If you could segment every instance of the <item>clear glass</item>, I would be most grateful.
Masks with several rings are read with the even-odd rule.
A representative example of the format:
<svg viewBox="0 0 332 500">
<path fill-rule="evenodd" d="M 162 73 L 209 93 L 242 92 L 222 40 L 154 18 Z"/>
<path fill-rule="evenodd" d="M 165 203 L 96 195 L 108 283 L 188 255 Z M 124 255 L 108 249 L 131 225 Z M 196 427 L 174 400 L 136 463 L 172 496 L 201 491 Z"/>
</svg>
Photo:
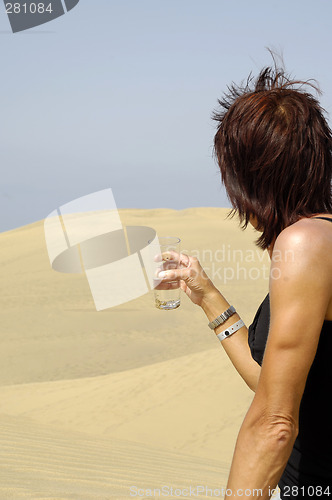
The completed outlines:
<svg viewBox="0 0 332 500">
<path fill-rule="evenodd" d="M 178 281 L 173 281 L 161 282 L 158 279 L 159 272 L 169 269 L 174 269 L 179 267 L 179 259 L 177 258 L 180 254 L 180 244 L 181 240 L 179 238 L 170 236 L 158 236 L 159 244 L 157 240 L 153 241 L 149 241 L 151 254 L 155 263 L 155 272 L 156 282 L 154 292 L 155 305 L 158 309 L 167 310 L 172 310 L 178 308 L 180 305 L 180 289 Z"/>
</svg>

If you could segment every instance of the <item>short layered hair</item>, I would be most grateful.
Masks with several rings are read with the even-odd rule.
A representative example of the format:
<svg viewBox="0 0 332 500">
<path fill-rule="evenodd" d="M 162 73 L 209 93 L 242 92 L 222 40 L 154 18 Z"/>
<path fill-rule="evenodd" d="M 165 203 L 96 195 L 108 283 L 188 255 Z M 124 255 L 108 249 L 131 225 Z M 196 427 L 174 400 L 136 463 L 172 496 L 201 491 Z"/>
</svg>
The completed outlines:
<svg viewBox="0 0 332 500">
<path fill-rule="evenodd" d="M 254 216 L 262 233 L 256 242 L 259 247 L 266 249 L 284 228 L 294 223 L 302 217 L 308 217 L 320 213 L 332 213 L 332 194 L 331 190 L 332 170 L 332 141 L 331 132 L 319 102 L 306 88 L 319 90 L 311 82 L 292 81 L 282 68 L 265 67 L 256 79 L 249 77 L 245 84 L 239 86 L 232 84 L 222 98 L 218 101 L 220 108 L 214 112 L 213 118 L 218 124 L 214 140 L 214 152 L 228 196 L 233 208 L 231 214 L 238 214 L 243 228 L 247 227 L 250 218 Z"/>
</svg>

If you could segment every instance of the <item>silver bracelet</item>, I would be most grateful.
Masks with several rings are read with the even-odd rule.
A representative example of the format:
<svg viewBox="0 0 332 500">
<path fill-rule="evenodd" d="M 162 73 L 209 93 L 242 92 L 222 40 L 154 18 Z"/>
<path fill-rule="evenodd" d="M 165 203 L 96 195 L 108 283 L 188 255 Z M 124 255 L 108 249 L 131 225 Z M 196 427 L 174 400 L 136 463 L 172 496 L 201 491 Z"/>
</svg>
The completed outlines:
<svg viewBox="0 0 332 500">
<path fill-rule="evenodd" d="M 232 325 L 228 328 L 223 331 L 217 335 L 217 336 L 221 342 L 222 341 L 237 331 L 245 325 L 243 321 L 244 320 L 239 320 L 238 322 Z"/>
<path fill-rule="evenodd" d="M 221 325 L 229 318 L 234 314 L 236 313 L 234 306 L 230 306 L 229 308 L 207 325 L 212 329 L 214 329 Z"/>
</svg>

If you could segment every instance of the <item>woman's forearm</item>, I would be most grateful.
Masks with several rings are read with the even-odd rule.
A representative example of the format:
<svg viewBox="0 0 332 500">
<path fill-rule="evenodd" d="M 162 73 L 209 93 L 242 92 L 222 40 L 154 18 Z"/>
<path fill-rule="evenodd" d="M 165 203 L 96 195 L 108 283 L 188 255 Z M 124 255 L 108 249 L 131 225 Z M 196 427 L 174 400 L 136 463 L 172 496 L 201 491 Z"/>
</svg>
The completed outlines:
<svg viewBox="0 0 332 500">
<path fill-rule="evenodd" d="M 228 491 L 225 498 L 243 499 L 243 492 L 247 490 L 246 498 L 255 498 L 263 500 L 269 499 L 277 485 L 292 450 L 297 433 L 295 426 L 281 419 L 279 415 L 274 415 L 260 409 L 253 411 L 255 405 L 252 404 L 246 416 L 241 428 L 237 441 L 227 486 Z M 251 417 L 253 413 L 259 414 L 255 418 Z"/>
<path fill-rule="evenodd" d="M 238 372 L 250 388 L 254 391 L 256 390 L 261 368 L 253 359 L 251 355 L 248 343 L 248 329 L 244 326 L 228 338 L 224 339 L 221 343 L 232 363 Z M 220 292 L 217 289 L 202 303 L 202 307 L 209 321 L 212 321 L 229 307 L 230 305 Z M 236 313 L 224 323 L 215 329 L 215 333 L 217 334 L 240 319 L 239 315 Z"/>
</svg>

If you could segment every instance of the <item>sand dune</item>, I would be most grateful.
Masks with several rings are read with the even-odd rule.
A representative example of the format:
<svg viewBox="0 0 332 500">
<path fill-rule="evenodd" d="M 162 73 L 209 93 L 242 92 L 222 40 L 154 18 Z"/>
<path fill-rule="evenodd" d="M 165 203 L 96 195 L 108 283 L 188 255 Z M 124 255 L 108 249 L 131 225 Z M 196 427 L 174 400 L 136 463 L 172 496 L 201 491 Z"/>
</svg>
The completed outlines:
<svg viewBox="0 0 332 500">
<path fill-rule="evenodd" d="M 152 292 L 140 298 L 110 309 L 96 312 L 85 275 L 57 273 L 50 268 L 41 221 L 0 235 L 0 263 L 2 271 L 0 289 L 2 306 L 0 312 L 1 338 L 2 348 L 0 352 L 0 384 L 12 384 L 93 376 L 137 367 L 215 347 L 213 335 L 207 328 L 205 315 L 184 296 L 181 307 L 171 313 L 154 309 Z M 235 270 L 235 260 L 221 261 L 222 255 L 218 254 L 219 262 L 211 262 L 217 250 L 228 248 L 259 253 L 253 243 L 256 233 L 249 228 L 244 232 L 240 231 L 236 220 L 225 220 L 228 210 L 215 208 L 195 208 L 180 211 L 166 210 L 123 210 L 119 213 L 124 224 L 149 225 L 157 230 L 159 234 L 174 234 L 181 237 L 183 250 L 194 251 L 204 257 L 203 263 L 207 271 L 229 300 L 235 304 L 245 322 L 250 322 L 259 302 L 263 298 L 267 288 L 267 280 L 262 279 L 262 275 L 253 280 L 245 277 L 243 270 L 253 268 L 261 269 L 264 262 L 243 262 L 238 279 L 223 280 L 225 269 Z"/>
<path fill-rule="evenodd" d="M 1 443 L 0 454 L 0 498 L 17 500 L 24 499 L 62 500 L 73 499 L 77 500 L 135 498 L 134 494 L 140 490 L 148 490 L 167 488 L 164 491 L 194 487 L 202 485 L 215 489 L 226 485 L 227 464 L 210 460 L 207 464 L 205 460 L 123 440 L 94 438 L 74 431 L 68 432 L 35 424 L 27 419 L 2 417 L 0 421 L 0 439 Z M 139 498 L 152 498 L 148 491 L 146 496 L 140 494 Z M 207 498 L 202 493 L 195 498 Z M 179 498 L 170 494 L 169 498 Z"/>
<path fill-rule="evenodd" d="M 170 485 L 209 484 L 224 486 L 238 429 L 253 395 L 237 375 L 211 330 L 201 310 L 184 297 L 180 308 L 171 312 L 154 309 L 152 292 L 128 303 L 100 312 L 95 311 L 85 275 L 60 274 L 50 269 L 41 221 L 0 235 L 1 288 L 2 306 L 0 313 L 0 418 L 1 460 L 0 499 L 15 498 L 69 499 L 100 498 L 131 498 L 127 486 L 136 480 L 148 487 L 159 487 L 167 481 Z M 161 209 L 119 211 L 123 224 L 151 225 L 161 234 L 178 235 L 182 240 L 182 248 L 199 257 L 208 273 L 248 324 L 267 289 L 267 280 L 263 275 L 263 267 L 269 263 L 254 246 L 255 231 L 240 232 L 236 220 L 225 220 L 226 210 L 217 208 L 195 208 L 180 211 Z M 240 271 L 236 267 L 235 249 L 243 256 Z"/>
<path fill-rule="evenodd" d="M 25 416 L 44 424 L 51 424 L 63 429 L 84 431 L 93 435 L 123 438 L 217 460 L 230 460 L 237 431 L 252 397 L 252 393 L 243 383 L 239 376 L 233 373 L 228 360 L 218 348 L 189 355 L 135 369 L 103 376 L 81 379 L 0 387 L 0 411 L 15 416 Z"/>
</svg>

